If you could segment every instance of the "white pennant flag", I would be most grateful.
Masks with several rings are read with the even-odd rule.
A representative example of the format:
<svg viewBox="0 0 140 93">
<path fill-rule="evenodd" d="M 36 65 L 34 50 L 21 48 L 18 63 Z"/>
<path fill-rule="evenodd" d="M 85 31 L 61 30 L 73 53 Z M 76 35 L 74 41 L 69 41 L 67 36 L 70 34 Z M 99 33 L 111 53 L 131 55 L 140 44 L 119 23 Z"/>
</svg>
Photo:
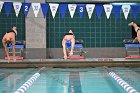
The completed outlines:
<svg viewBox="0 0 140 93">
<path fill-rule="evenodd" d="M 40 7 L 40 3 L 32 3 L 32 7 L 35 15 L 35 17 L 37 17 L 39 10 L 41 6 Z"/>
<path fill-rule="evenodd" d="M 125 19 L 127 20 L 129 12 L 130 12 L 130 7 L 131 9 L 130 5 L 122 5 L 122 9 L 124 14 Z"/>
<path fill-rule="evenodd" d="M 104 4 L 104 6 L 103 4 L 104 8 L 106 14 L 108 20 L 109 19 L 113 6 L 109 4 Z"/>
<path fill-rule="evenodd" d="M 95 6 L 95 4 L 88 4 L 87 3 L 86 8 L 88 15 L 88 16 L 90 20 L 93 13 Z"/>
<path fill-rule="evenodd" d="M 70 13 L 71 18 L 73 18 L 77 5 L 75 4 L 68 4 L 68 8 Z"/>
<path fill-rule="evenodd" d="M 16 14 L 16 17 L 18 17 L 19 12 L 21 8 L 21 5 L 23 5 L 19 2 L 13 2 L 13 6 Z"/>
<path fill-rule="evenodd" d="M 0 0 L 0 12 L 1 12 L 3 5 L 4 2 L 1 2 Z"/>
<path fill-rule="evenodd" d="M 50 3 L 49 5 L 50 7 L 53 18 L 54 18 L 58 8 L 59 4 Z"/>
</svg>

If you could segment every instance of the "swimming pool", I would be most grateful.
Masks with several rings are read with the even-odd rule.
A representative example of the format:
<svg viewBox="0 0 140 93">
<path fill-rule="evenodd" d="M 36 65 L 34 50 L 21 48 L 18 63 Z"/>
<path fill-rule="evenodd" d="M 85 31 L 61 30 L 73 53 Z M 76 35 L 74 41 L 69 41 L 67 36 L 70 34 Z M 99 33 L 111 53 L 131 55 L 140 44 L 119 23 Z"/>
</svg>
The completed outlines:
<svg viewBox="0 0 140 93">
<path fill-rule="evenodd" d="M 39 76 L 34 81 L 25 91 L 25 93 L 127 93 L 127 91 L 121 86 L 110 76 L 109 75 L 107 70 L 103 67 L 97 67 L 95 68 L 50 68 L 46 68 L 41 71 Z M 40 68 L 35 68 L 15 69 L 1 68 L 0 71 L 0 93 L 13 93 L 18 89 L 27 81 L 37 72 L 38 72 Z M 114 72 L 132 87 L 139 92 L 140 92 L 140 68 L 119 67 L 118 67 L 113 67 L 108 69 Z"/>
</svg>

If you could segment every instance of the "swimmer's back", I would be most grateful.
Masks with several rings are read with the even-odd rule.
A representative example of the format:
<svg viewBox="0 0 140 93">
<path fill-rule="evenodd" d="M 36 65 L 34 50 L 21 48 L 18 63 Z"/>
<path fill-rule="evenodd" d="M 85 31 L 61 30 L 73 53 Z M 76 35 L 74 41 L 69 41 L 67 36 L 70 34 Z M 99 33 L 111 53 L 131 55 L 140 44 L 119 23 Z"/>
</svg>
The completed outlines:
<svg viewBox="0 0 140 93">
<path fill-rule="evenodd" d="M 73 33 L 66 33 L 64 37 L 65 40 L 70 40 L 74 38 Z"/>
</svg>

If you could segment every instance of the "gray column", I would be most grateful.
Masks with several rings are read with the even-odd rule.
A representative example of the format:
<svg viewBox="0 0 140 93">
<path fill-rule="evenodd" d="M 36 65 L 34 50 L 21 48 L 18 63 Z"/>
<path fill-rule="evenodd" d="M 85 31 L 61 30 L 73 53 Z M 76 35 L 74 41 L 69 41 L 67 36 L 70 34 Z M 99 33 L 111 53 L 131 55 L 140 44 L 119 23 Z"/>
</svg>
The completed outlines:
<svg viewBox="0 0 140 93">
<path fill-rule="evenodd" d="M 46 20 L 43 16 L 42 9 L 40 8 L 38 15 L 38 17 L 35 17 L 32 7 L 31 5 L 27 18 L 26 16 L 25 24 L 26 22 L 26 55 L 25 53 L 26 57 L 27 58 L 31 59 L 35 59 L 37 58 L 42 59 L 46 58 Z M 26 2 L 35 3 L 43 3 L 46 1 L 44 0 L 26 0 Z"/>
<path fill-rule="evenodd" d="M 25 21 L 26 25 L 26 48 L 46 48 L 46 20 L 43 16 L 41 8 L 40 9 L 38 15 L 38 17 L 35 17 L 33 11 L 32 6 L 31 6 L 27 17 L 26 18 L 26 23 Z M 26 2 L 37 3 L 45 2 L 45 0 L 26 0 Z"/>
</svg>

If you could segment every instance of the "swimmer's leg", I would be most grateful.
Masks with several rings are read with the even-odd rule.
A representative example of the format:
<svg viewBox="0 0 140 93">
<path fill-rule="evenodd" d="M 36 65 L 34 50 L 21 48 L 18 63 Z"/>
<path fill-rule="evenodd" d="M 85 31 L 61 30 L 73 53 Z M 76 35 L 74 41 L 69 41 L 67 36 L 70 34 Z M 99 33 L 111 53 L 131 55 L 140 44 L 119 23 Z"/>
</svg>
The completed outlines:
<svg viewBox="0 0 140 93">
<path fill-rule="evenodd" d="M 9 60 L 9 55 L 8 50 L 6 44 L 6 39 L 4 38 L 3 37 L 2 41 L 5 51 L 6 55 L 8 58 Z"/>
<path fill-rule="evenodd" d="M 75 38 L 71 39 L 71 47 L 70 56 L 73 55 L 74 48 L 75 44 L 75 39 L 73 39 Z"/>
<path fill-rule="evenodd" d="M 140 43 L 140 30 L 138 30 L 137 35 L 138 42 Z"/>
<path fill-rule="evenodd" d="M 14 38 L 12 40 L 11 38 L 12 45 L 12 49 L 13 57 L 15 57 L 15 42 L 16 42 Z"/>
<path fill-rule="evenodd" d="M 127 25 L 134 27 L 134 28 L 137 33 L 138 28 L 139 28 L 136 23 L 132 22 Z"/>
<path fill-rule="evenodd" d="M 67 59 L 66 46 L 66 40 L 63 39 L 62 43 L 63 49 L 64 59 Z"/>
<path fill-rule="evenodd" d="M 133 41 L 133 43 L 137 43 L 138 41 L 138 37 L 136 37 Z"/>
</svg>

